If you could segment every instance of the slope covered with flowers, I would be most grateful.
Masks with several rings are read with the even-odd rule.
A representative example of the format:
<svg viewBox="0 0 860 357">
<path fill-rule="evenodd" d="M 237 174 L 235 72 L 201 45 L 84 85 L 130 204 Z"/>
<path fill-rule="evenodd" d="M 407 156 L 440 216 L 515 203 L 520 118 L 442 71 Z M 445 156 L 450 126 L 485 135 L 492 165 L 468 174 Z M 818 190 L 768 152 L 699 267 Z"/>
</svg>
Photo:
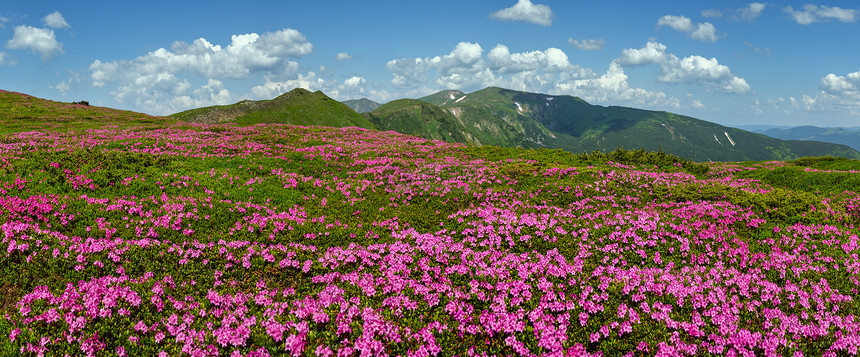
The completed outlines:
<svg viewBox="0 0 860 357">
<path fill-rule="evenodd" d="M 686 356 L 699 355 L 856 355 L 860 345 L 858 232 L 860 195 L 851 191 L 776 186 L 770 173 L 806 175 L 824 181 L 856 180 L 857 171 L 791 168 L 788 163 L 709 164 L 706 172 L 684 162 L 658 167 L 631 160 L 623 163 L 548 151 L 465 147 L 386 132 L 273 125 L 247 127 L 186 125 L 161 128 L 105 128 L 65 133 L 27 132 L 0 136 L 0 270 L 3 316 L 0 320 L 0 353 L 7 355 L 230 356 L 523 355 Z"/>
</svg>

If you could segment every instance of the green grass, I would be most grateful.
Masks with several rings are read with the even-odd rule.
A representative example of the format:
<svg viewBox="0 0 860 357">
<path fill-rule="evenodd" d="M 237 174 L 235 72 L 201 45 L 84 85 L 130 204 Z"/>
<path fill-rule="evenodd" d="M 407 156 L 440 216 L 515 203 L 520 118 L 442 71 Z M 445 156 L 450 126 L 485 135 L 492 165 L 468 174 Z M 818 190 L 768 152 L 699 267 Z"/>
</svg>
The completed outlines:
<svg viewBox="0 0 860 357">
<path fill-rule="evenodd" d="M 60 102 L 33 97 L 25 94 L 0 90 L 0 134 L 33 131 L 57 131 L 61 132 L 80 131 L 91 129 L 114 128 L 157 128 L 177 123 L 173 119 L 158 117 L 140 113 L 109 108 Z"/>
</svg>

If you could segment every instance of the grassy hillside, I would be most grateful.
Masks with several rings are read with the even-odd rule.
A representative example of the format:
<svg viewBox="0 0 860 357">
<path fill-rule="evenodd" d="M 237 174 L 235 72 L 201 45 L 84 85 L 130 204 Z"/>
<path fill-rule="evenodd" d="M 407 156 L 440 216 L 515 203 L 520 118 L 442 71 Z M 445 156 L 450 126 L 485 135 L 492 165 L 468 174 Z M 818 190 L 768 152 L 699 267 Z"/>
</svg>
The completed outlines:
<svg viewBox="0 0 860 357">
<path fill-rule="evenodd" d="M 20 93 L 0 90 L 0 133 L 46 130 L 65 131 L 104 128 L 149 127 L 175 123 L 175 120 L 133 112 L 81 104 L 60 102 L 43 99 Z"/>
<path fill-rule="evenodd" d="M 623 107 L 607 107 L 592 105 L 579 98 L 568 96 L 557 96 L 523 92 L 492 87 L 467 94 L 456 91 L 444 91 L 421 99 L 458 115 L 460 121 L 466 123 L 481 123 L 493 118 L 501 120 L 509 133 L 517 133 L 499 141 L 498 145 L 509 146 L 559 148 L 572 152 L 611 151 L 617 148 L 659 150 L 700 161 L 788 160 L 805 156 L 829 155 L 860 159 L 860 153 L 846 146 L 819 142 L 784 141 L 738 129 L 728 127 L 686 116 L 671 113 Z M 490 136 L 488 130 L 480 125 L 464 125 L 473 136 Z"/>
<path fill-rule="evenodd" d="M 522 146 L 526 144 L 517 128 L 496 117 L 477 108 L 468 107 L 442 108 L 421 100 L 403 99 L 390 102 L 369 113 L 363 115 L 381 130 L 392 130 L 402 133 L 419 136 L 425 138 L 477 145 L 491 145 L 511 147 Z"/>
<path fill-rule="evenodd" d="M 252 101 L 248 100 L 229 105 L 207 107 L 194 109 L 174 114 L 170 117 L 186 122 L 214 124 L 218 123 L 233 122 L 239 125 L 250 125 L 262 123 L 274 123 L 300 125 L 314 125 L 336 127 L 348 127 L 352 126 L 371 129 L 373 125 L 360 115 L 345 105 L 330 98 L 320 91 L 311 92 L 300 87 L 270 100 Z"/>
</svg>

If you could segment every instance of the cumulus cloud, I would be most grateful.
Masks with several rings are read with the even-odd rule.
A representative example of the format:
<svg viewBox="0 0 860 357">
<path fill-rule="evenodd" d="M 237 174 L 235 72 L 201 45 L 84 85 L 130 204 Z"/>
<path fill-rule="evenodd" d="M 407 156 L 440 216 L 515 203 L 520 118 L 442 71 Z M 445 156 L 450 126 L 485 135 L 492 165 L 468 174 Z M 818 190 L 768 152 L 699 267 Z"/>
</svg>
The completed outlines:
<svg viewBox="0 0 860 357">
<path fill-rule="evenodd" d="M 847 93 L 856 92 L 857 90 L 858 79 L 860 79 L 860 71 L 851 73 L 846 76 L 838 76 L 832 73 L 829 74 L 821 79 L 821 88 L 829 93 L 840 95 Z"/>
<path fill-rule="evenodd" d="M 714 25 L 708 22 L 695 24 L 688 18 L 684 16 L 666 15 L 657 20 L 657 27 L 668 26 L 680 32 L 688 34 L 693 39 L 704 42 L 713 42 L 717 41 L 716 29 Z"/>
<path fill-rule="evenodd" d="M 246 78 L 253 73 L 269 71 L 274 72 L 294 72 L 299 65 L 288 59 L 299 57 L 311 52 L 313 46 L 297 30 L 285 29 L 273 33 L 257 34 L 233 35 L 231 43 L 225 48 L 211 43 L 202 37 L 191 43 L 178 41 L 171 46 L 171 50 L 161 48 L 135 59 L 106 62 L 94 61 L 90 66 L 93 82 L 97 87 L 107 81 L 127 81 L 142 76 L 159 73 L 174 74 L 191 74 L 199 77 L 241 79 Z"/>
<path fill-rule="evenodd" d="M 667 47 L 663 44 L 653 41 L 649 41 L 646 46 L 640 49 L 623 49 L 622 54 L 617 60 L 620 65 L 631 67 L 653 64 L 661 64 L 667 62 L 669 58 L 669 56 L 666 51 Z"/>
<path fill-rule="evenodd" d="M 517 72 L 542 70 L 548 72 L 557 72 L 566 70 L 572 67 L 566 54 L 558 48 L 550 48 L 545 51 L 535 51 L 511 54 L 507 46 L 499 44 L 490 51 L 487 57 L 490 62 L 490 67 L 495 73 L 506 74 Z"/>
<path fill-rule="evenodd" d="M 489 51 L 485 58 L 483 48 L 477 43 L 460 42 L 448 55 L 420 58 L 405 58 L 389 61 L 387 67 L 393 76 L 391 84 L 399 88 L 408 89 L 413 92 L 430 92 L 434 90 L 449 89 L 473 90 L 489 86 L 502 86 L 507 88 L 546 92 L 554 89 L 556 83 L 589 76 L 593 73 L 571 63 L 566 53 L 558 48 L 517 53 L 512 53 L 507 46 L 499 44 Z"/>
<path fill-rule="evenodd" d="M 732 20 L 739 21 L 752 21 L 759 17 L 766 7 L 765 3 L 756 2 L 752 2 L 745 7 L 738 10 L 736 14 L 732 16 Z"/>
<path fill-rule="evenodd" d="M 589 39 L 581 40 L 569 38 L 568 43 L 573 46 L 581 50 L 591 51 L 594 50 L 598 50 L 602 49 L 605 44 L 604 40 L 600 38 L 596 39 Z"/>
<path fill-rule="evenodd" d="M 245 79 L 256 73 L 265 73 L 275 75 L 293 75 L 298 69 L 298 63 L 290 60 L 311 53 L 312 46 L 301 33 L 292 29 L 284 29 L 276 32 L 269 32 L 259 35 L 255 33 L 232 36 L 230 44 L 225 47 L 213 44 L 203 37 L 190 43 L 178 41 L 172 45 L 170 50 L 161 48 L 131 60 L 118 60 L 106 62 L 96 60 L 89 66 L 90 80 L 94 86 L 105 86 L 110 83 L 115 83 L 119 86 L 113 93 L 116 100 L 122 102 L 134 99 L 139 105 L 141 100 L 138 94 L 148 98 L 158 97 L 157 93 L 181 98 L 190 87 L 189 77 L 214 80 L 219 82 L 210 82 L 204 90 L 213 90 L 222 79 Z M 212 98 L 226 98 L 220 94 Z"/>
<path fill-rule="evenodd" d="M 659 65 L 661 69 L 661 75 L 658 80 L 668 83 L 687 83 L 703 85 L 723 92 L 739 94 L 749 92 L 751 89 L 744 79 L 733 75 L 728 67 L 719 63 L 716 58 L 707 58 L 695 55 L 681 58 L 667 52 L 667 46 L 654 41 L 649 41 L 642 49 L 624 49 L 621 56 L 617 60 L 619 65 L 631 67 L 653 64 Z"/>
<path fill-rule="evenodd" d="M 30 49 L 41 54 L 43 60 L 47 60 L 54 56 L 63 52 L 62 44 L 57 41 L 53 29 L 39 28 L 23 25 L 15 27 L 13 36 L 6 44 L 7 48 L 14 49 Z"/>
<path fill-rule="evenodd" d="M 263 74 L 269 78 L 286 78 L 295 76 L 299 68 L 298 63 L 292 60 L 312 52 L 312 45 L 298 30 L 284 29 L 273 32 L 233 35 L 229 44 L 224 47 L 210 42 L 202 37 L 190 43 L 177 41 L 169 49 L 161 48 L 134 59 L 106 61 L 96 60 L 88 67 L 91 85 L 98 87 L 114 87 L 110 92 L 116 101 L 136 106 L 158 114 L 166 114 L 180 110 L 203 105 L 225 104 L 242 98 L 225 88 L 222 81 L 226 79 L 240 80 Z"/>
<path fill-rule="evenodd" d="M 632 88 L 628 82 L 628 78 L 621 65 L 613 61 L 605 73 L 599 77 L 575 80 L 567 83 L 558 83 L 559 92 L 572 94 L 593 102 L 626 102 L 635 103 L 640 105 L 680 107 L 678 99 L 670 97 L 662 92 L 649 91 L 641 88 Z"/>
<path fill-rule="evenodd" d="M 500 10 L 491 14 L 490 17 L 494 19 L 506 21 L 523 21 L 544 26 L 550 26 L 552 22 L 553 14 L 549 6 L 540 4 L 534 4 L 529 0 L 518 0 L 517 4 L 511 7 Z"/>
<path fill-rule="evenodd" d="M 814 96 L 803 95 L 804 110 L 822 110 L 845 109 L 856 110 L 860 109 L 860 75 L 860 71 L 839 75 L 831 73 L 822 78 L 820 82 L 820 91 Z"/>
<path fill-rule="evenodd" d="M 858 14 L 858 9 L 844 9 L 837 7 L 819 6 L 811 4 L 805 4 L 802 11 L 796 10 L 790 5 L 785 7 L 783 11 L 789 14 L 798 24 L 807 25 L 816 22 L 826 22 L 830 20 L 837 20 L 843 22 L 855 22 Z"/>
<path fill-rule="evenodd" d="M 347 53 L 345 53 L 341 52 L 343 53 L 338 53 L 336 56 L 336 60 L 339 61 L 348 60 L 352 60 L 353 58 L 352 56 Z"/>
<path fill-rule="evenodd" d="M 438 73 L 437 83 L 441 85 L 456 85 L 452 88 L 465 86 L 481 80 L 477 76 L 487 67 L 482 55 L 483 49 L 478 43 L 460 42 L 449 54 L 441 56 L 409 59 L 405 58 L 388 61 L 387 67 L 394 77 L 391 81 L 392 85 L 399 88 L 415 88 L 424 83 L 429 71 L 434 70 Z"/>
<path fill-rule="evenodd" d="M 58 10 L 54 12 L 45 16 L 42 20 L 45 25 L 52 28 L 59 29 L 69 28 L 71 27 L 66 21 L 63 16 Z"/>
<path fill-rule="evenodd" d="M 791 108 L 796 110 L 817 111 L 844 110 L 850 110 L 855 111 L 860 110 L 860 77 L 860 69 L 856 72 L 849 73 L 845 75 L 839 75 L 831 73 L 822 78 L 820 81 L 819 91 L 813 95 L 804 95 L 798 100 L 791 98 Z"/>
</svg>

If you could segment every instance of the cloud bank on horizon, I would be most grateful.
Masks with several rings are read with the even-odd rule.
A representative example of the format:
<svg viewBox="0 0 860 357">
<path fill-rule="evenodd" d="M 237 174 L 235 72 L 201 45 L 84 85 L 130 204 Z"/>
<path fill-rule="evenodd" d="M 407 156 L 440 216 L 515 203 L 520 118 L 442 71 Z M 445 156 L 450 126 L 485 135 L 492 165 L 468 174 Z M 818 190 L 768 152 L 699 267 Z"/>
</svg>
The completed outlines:
<svg viewBox="0 0 860 357">
<path fill-rule="evenodd" d="M 414 46 L 388 59 L 363 49 L 362 44 L 339 42 L 335 47 L 311 25 L 271 28 L 264 31 L 231 33 L 227 42 L 222 35 L 185 40 L 179 39 L 130 56 L 111 56 L 111 51 L 101 51 L 99 56 L 87 58 L 63 43 L 75 40 L 88 23 L 66 20 L 75 19 L 59 11 L 47 12 L 38 23 L 22 15 L 11 16 L 0 11 L 0 36 L 8 37 L 0 54 L 0 73 L 11 73 L 24 66 L 36 77 L 53 78 L 52 82 L 41 81 L 41 87 L 61 97 L 83 92 L 98 96 L 96 103 L 155 114 L 168 114 L 195 107 L 232 103 L 245 99 L 269 99 L 298 87 L 321 91 L 338 100 L 366 97 L 381 102 L 404 97 L 418 97 L 446 89 L 470 91 L 492 86 L 558 95 L 575 95 L 595 104 L 624 105 L 679 112 L 730 125 L 740 114 L 763 120 L 742 119 L 741 123 L 773 121 L 780 116 L 819 126 L 822 115 L 838 113 L 831 125 L 846 125 L 860 118 L 860 62 L 847 58 L 837 66 L 821 68 L 779 63 L 781 51 L 792 48 L 776 32 L 747 37 L 740 29 L 780 27 L 799 37 L 806 31 L 824 31 L 829 34 L 841 33 L 827 27 L 848 26 L 856 31 L 858 10 L 819 4 L 788 5 L 754 2 L 735 8 L 669 6 L 662 14 L 653 11 L 650 19 L 641 14 L 639 29 L 577 28 L 574 8 L 567 4 L 546 4 L 520 0 L 502 9 L 485 6 L 483 20 L 477 13 L 472 20 L 500 32 L 497 36 L 458 34 L 462 39 L 448 42 L 448 48 Z M 781 76 L 805 78 L 805 86 L 774 83 L 780 76 L 762 76 L 771 66 L 790 71 Z M 544 34 L 547 39 L 518 42 L 516 34 Z M 60 69 L 72 52 L 82 65 Z M 0 79 L 3 89 L 28 92 L 28 88 L 9 87 Z M 39 65 L 32 65 L 32 55 L 38 58 Z M 399 30 L 415 36 L 407 27 Z"/>
</svg>

